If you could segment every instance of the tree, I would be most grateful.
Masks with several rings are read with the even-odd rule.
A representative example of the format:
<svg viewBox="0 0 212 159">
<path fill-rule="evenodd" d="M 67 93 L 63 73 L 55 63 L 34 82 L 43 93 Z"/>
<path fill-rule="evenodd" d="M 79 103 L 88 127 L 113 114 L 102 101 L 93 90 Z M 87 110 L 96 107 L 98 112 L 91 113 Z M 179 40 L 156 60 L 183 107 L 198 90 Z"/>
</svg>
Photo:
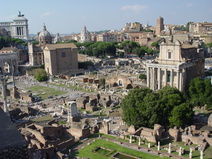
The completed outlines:
<svg viewBox="0 0 212 159">
<path fill-rule="evenodd" d="M 121 105 L 123 110 L 123 120 L 129 125 L 133 125 L 137 128 L 143 126 L 153 128 L 155 123 L 160 124 L 167 127 L 180 126 L 185 126 L 186 124 L 190 124 L 193 114 L 192 106 L 189 103 L 186 95 L 175 88 L 169 87 L 165 87 L 156 93 L 151 90 L 147 88 L 135 89 L 130 92 L 123 100 Z M 185 115 L 187 120 L 185 120 Z"/>
<path fill-rule="evenodd" d="M 159 42 L 157 41 L 155 42 L 154 42 L 150 45 L 153 47 L 157 49 L 159 49 Z"/>
<path fill-rule="evenodd" d="M 67 42 L 69 43 L 77 43 L 77 41 L 73 39 L 72 39 Z"/>
<path fill-rule="evenodd" d="M 125 41 L 120 44 L 122 46 L 120 47 L 124 47 L 123 48 L 126 54 L 127 53 L 132 53 L 133 49 L 140 46 L 139 43 L 131 41 Z"/>
<path fill-rule="evenodd" d="M 35 45 L 39 44 L 39 41 L 33 41 L 32 44 Z"/>
<path fill-rule="evenodd" d="M 147 79 L 146 75 L 144 74 L 140 74 L 139 77 L 139 79 Z"/>
<path fill-rule="evenodd" d="M 45 81 L 49 78 L 48 77 L 46 71 L 44 69 L 38 68 L 40 69 L 36 69 L 36 72 L 34 76 L 35 79 L 40 82 Z"/>
<path fill-rule="evenodd" d="M 191 102 L 193 105 L 194 106 L 198 106 L 203 107 L 201 106 L 207 105 L 206 109 L 211 110 L 212 108 L 212 85 L 210 79 L 203 79 L 199 77 L 192 79 L 189 84 L 189 90 L 188 94 L 190 98 Z"/>
<path fill-rule="evenodd" d="M 123 112 L 123 120 L 129 125 L 135 125 L 137 128 L 141 126 L 146 126 L 148 125 L 144 122 L 148 121 L 144 118 L 146 118 L 145 113 L 145 105 L 143 105 L 143 100 L 146 95 L 153 92 L 151 90 L 147 88 L 143 88 L 141 89 L 137 89 L 131 90 L 129 94 L 122 100 L 122 104 L 121 104 Z M 141 111 L 144 110 L 144 112 Z"/>
<path fill-rule="evenodd" d="M 192 106 L 188 104 L 184 103 L 182 104 L 181 104 L 177 106 L 175 106 L 171 112 L 171 116 L 169 117 L 170 127 L 171 127 L 178 126 L 176 127 L 184 126 L 188 124 L 192 124 L 193 120 L 192 121 L 193 113 Z"/>
</svg>

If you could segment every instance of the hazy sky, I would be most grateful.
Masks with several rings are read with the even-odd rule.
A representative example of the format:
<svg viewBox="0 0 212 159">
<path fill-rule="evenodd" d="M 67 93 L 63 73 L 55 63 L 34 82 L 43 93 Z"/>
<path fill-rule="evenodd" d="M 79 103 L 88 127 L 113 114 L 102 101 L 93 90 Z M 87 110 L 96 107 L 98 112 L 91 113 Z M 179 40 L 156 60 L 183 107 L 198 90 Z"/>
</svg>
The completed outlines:
<svg viewBox="0 0 212 159">
<path fill-rule="evenodd" d="M 119 30 L 126 25 L 125 23 L 139 22 L 144 25 L 149 24 L 155 27 L 156 23 L 156 19 L 160 16 L 163 16 L 165 24 L 185 24 L 189 21 L 198 22 L 204 22 L 202 21 L 212 22 L 212 0 L 1 0 L 0 4 L 1 8 L 0 13 L 0 22 L 12 21 L 17 16 L 19 10 L 28 20 L 30 34 L 35 34 L 42 30 L 44 22 L 45 23 L 48 31 L 53 34 L 60 33 L 60 34 L 67 33 L 79 33 L 85 25 L 89 31 L 110 30 L 115 29 Z"/>
</svg>

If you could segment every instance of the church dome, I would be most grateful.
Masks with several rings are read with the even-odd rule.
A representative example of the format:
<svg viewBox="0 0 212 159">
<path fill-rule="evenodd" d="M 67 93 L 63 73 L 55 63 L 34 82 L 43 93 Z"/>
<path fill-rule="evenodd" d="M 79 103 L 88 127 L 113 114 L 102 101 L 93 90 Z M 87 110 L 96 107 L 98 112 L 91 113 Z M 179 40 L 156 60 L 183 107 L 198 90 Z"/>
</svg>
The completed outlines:
<svg viewBox="0 0 212 159">
<path fill-rule="evenodd" d="M 81 31 L 81 35 L 89 35 L 90 33 L 86 28 L 86 26 L 83 27 L 85 28 Z"/>
<path fill-rule="evenodd" d="M 50 33 L 46 30 L 46 26 L 44 24 L 43 29 L 44 30 L 38 33 L 38 37 L 40 45 L 49 44 L 47 43 L 52 43 L 52 37 Z"/>
<path fill-rule="evenodd" d="M 50 37 L 51 38 L 52 37 L 50 33 L 46 30 L 46 26 L 44 24 L 43 29 L 43 31 L 39 32 L 39 39 L 42 37 L 46 37 L 46 38 Z"/>
</svg>

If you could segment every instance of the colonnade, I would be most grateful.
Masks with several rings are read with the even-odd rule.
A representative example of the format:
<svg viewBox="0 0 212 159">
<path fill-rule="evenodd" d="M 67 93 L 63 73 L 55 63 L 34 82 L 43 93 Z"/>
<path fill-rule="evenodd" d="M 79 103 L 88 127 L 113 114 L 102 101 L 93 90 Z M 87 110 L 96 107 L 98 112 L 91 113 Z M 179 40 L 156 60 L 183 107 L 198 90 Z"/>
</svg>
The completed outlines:
<svg viewBox="0 0 212 159">
<path fill-rule="evenodd" d="M 183 82 L 185 77 L 183 72 L 182 71 L 182 70 L 175 68 L 171 68 L 154 66 L 148 67 L 147 65 L 147 71 L 146 69 L 147 77 L 147 87 L 153 90 L 158 90 L 165 86 L 170 85 L 171 87 L 175 86 L 177 88 L 181 91 L 183 91 L 184 85 L 184 83 Z M 164 72 L 164 75 L 161 74 Z M 176 73 L 176 78 L 174 78 L 175 76 Z M 167 79 L 169 78 L 170 80 Z"/>
</svg>

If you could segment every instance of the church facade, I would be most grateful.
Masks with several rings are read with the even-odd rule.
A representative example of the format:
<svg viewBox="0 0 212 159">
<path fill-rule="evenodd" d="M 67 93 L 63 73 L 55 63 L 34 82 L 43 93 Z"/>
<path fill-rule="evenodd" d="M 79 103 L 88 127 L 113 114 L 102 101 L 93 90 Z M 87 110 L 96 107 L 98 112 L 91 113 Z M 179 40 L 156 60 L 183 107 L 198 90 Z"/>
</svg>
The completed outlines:
<svg viewBox="0 0 212 159">
<path fill-rule="evenodd" d="M 29 64 L 31 66 L 37 66 L 44 65 L 43 50 L 44 46 L 47 44 L 51 44 L 52 42 L 52 38 L 51 34 L 47 31 L 45 24 L 43 27 L 43 30 L 38 33 L 38 38 L 39 44 L 35 45 L 32 44 L 34 43 L 29 42 L 28 44 L 28 48 Z"/>
<path fill-rule="evenodd" d="M 23 40 L 28 41 L 29 39 L 28 22 L 28 21 L 24 16 L 24 14 L 23 16 L 19 10 L 19 14 L 18 17 L 17 17 L 11 22 L 0 22 L 0 28 L 5 29 L 9 34 L 12 38 L 19 38 Z"/>
<path fill-rule="evenodd" d="M 76 46 L 72 43 L 65 43 L 63 44 L 46 44 L 43 51 L 44 51 L 44 58 L 45 68 L 46 72 L 50 75 L 71 74 L 72 72 L 76 72 L 78 69 L 78 50 Z"/>
<path fill-rule="evenodd" d="M 81 32 L 80 35 L 80 43 L 89 42 L 91 41 L 91 36 L 89 31 L 87 29 L 85 25 L 84 28 Z"/>
<path fill-rule="evenodd" d="M 165 39 L 160 45 L 160 52 L 159 57 L 158 57 L 153 61 L 146 64 L 147 80 L 147 87 L 155 91 L 161 89 L 166 86 L 176 87 L 177 88 L 181 91 L 186 91 L 189 85 L 189 83 L 192 78 L 199 77 L 203 77 L 204 75 L 204 52 L 200 45 L 201 44 L 197 42 L 193 42 L 193 44 L 189 43 L 181 43 L 181 42 L 177 40 L 174 42 L 171 40 L 166 42 Z"/>
</svg>

